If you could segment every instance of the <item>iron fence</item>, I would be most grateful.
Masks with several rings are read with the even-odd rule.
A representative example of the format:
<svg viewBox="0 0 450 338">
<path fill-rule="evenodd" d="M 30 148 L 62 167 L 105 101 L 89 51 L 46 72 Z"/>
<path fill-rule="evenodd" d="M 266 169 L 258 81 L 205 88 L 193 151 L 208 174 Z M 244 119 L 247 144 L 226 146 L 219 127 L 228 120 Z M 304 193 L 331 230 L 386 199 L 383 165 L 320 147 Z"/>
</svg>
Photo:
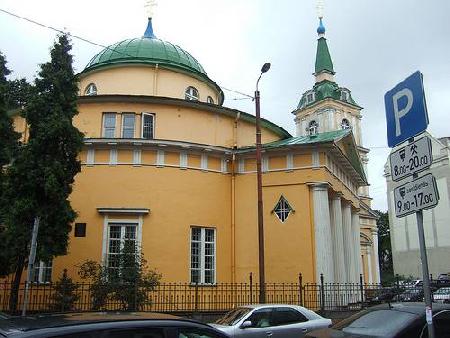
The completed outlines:
<svg viewBox="0 0 450 338">
<path fill-rule="evenodd" d="M 61 287 L 55 288 L 56 284 L 30 284 L 29 291 L 29 302 L 27 306 L 27 312 L 59 312 L 105 310 L 133 310 L 163 312 L 224 312 L 241 305 L 257 303 L 259 298 L 259 283 L 253 283 L 251 276 L 248 283 L 219 283 L 212 285 L 204 285 L 184 283 L 162 283 L 150 290 L 136 285 L 116 285 L 116 290 L 109 293 L 105 291 L 103 301 L 99 303 L 96 299 L 103 289 L 107 290 L 112 285 L 108 284 L 100 286 L 87 283 L 77 283 L 75 288 L 70 292 L 65 292 Z M 291 283 L 265 283 L 266 303 L 291 304 L 300 305 L 316 311 L 341 311 L 358 310 L 373 304 L 389 301 L 419 301 L 423 295 L 422 287 L 407 287 L 397 284 L 392 287 L 387 288 L 377 284 L 364 284 L 361 277 L 359 283 L 350 283 L 342 284 L 325 282 L 322 275 L 319 283 L 303 283 L 300 273 L 298 281 Z M 0 284 L 0 311 L 10 312 L 11 282 L 5 281 Z M 21 311 L 24 297 L 25 283 L 21 283 L 19 288 L 16 311 Z"/>
</svg>

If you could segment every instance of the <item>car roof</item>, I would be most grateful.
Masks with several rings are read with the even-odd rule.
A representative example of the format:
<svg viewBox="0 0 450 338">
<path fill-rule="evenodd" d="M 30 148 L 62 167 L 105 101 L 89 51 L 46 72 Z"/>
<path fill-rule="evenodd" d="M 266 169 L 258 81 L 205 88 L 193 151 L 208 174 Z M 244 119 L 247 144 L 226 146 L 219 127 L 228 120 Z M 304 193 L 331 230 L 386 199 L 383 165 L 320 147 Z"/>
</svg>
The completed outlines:
<svg viewBox="0 0 450 338">
<path fill-rule="evenodd" d="M 85 313 L 77 313 L 55 314 L 40 315 L 23 317 L 11 317 L 4 319 L 0 319 L 0 333 L 8 334 L 20 331 L 27 331 L 45 328 L 52 328 L 84 324 L 89 324 L 128 321 L 165 321 L 164 325 L 175 325 L 181 321 L 187 324 L 192 323 L 199 324 L 199 322 L 163 313 L 129 312 L 87 312 Z"/>
<path fill-rule="evenodd" d="M 279 304 L 273 303 L 275 304 L 250 304 L 239 306 L 239 308 L 248 308 L 255 309 L 273 307 L 287 307 L 298 308 L 302 308 L 301 306 L 289 304 Z"/>
<path fill-rule="evenodd" d="M 383 309 L 389 309 L 397 311 L 407 312 L 420 315 L 424 314 L 425 303 L 421 302 L 410 302 L 406 303 L 386 303 L 374 306 L 367 309 L 369 311 L 373 311 Z M 434 313 L 438 312 L 442 310 L 450 310 L 450 304 L 433 303 L 432 308 Z"/>
</svg>

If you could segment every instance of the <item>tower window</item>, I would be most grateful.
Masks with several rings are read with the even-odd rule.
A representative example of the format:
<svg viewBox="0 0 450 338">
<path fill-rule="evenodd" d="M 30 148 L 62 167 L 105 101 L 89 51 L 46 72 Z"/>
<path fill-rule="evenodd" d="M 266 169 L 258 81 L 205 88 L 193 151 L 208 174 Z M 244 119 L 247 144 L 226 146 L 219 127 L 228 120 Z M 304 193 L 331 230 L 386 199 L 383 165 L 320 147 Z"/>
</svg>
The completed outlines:
<svg viewBox="0 0 450 338">
<path fill-rule="evenodd" d="M 188 100 L 194 101 L 198 101 L 199 97 L 198 90 L 195 88 L 191 86 L 187 88 L 185 92 L 185 99 Z"/>
<path fill-rule="evenodd" d="M 309 92 L 306 97 L 306 100 L 307 104 L 312 103 L 315 99 L 315 97 L 314 92 Z"/>
<path fill-rule="evenodd" d="M 279 219 L 280 221 L 284 223 L 289 216 L 290 214 L 293 210 L 286 199 L 282 196 L 281 196 L 277 204 L 273 210 Z"/>
<path fill-rule="evenodd" d="M 343 90 L 341 92 L 341 100 L 344 101 L 348 101 L 349 97 L 349 93 L 347 91 Z"/>
<path fill-rule="evenodd" d="M 314 135 L 318 134 L 319 126 L 319 125 L 315 120 L 311 120 L 308 126 L 307 132 L 308 130 L 309 135 Z"/>
<path fill-rule="evenodd" d="M 212 104 L 214 104 L 214 101 L 212 97 L 210 96 L 208 96 L 207 99 L 207 103 Z"/>
<path fill-rule="evenodd" d="M 85 91 L 85 95 L 90 96 L 98 95 L 97 94 L 97 88 L 95 84 L 93 83 L 91 83 L 86 87 Z"/>
<path fill-rule="evenodd" d="M 116 113 L 104 113 L 103 116 L 103 137 L 108 138 L 114 138 L 115 136 L 116 117 Z"/>
<path fill-rule="evenodd" d="M 345 130 L 346 129 L 351 129 L 351 125 L 349 121 L 345 118 L 344 118 L 341 123 L 341 129 Z"/>
<path fill-rule="evenodd" d="M 122 116 L 122 137 L 125 138 L 133 138 L 134 136 L 135 122 L 135 114 L 133 113 L 124 113 Z"/>
</svg>

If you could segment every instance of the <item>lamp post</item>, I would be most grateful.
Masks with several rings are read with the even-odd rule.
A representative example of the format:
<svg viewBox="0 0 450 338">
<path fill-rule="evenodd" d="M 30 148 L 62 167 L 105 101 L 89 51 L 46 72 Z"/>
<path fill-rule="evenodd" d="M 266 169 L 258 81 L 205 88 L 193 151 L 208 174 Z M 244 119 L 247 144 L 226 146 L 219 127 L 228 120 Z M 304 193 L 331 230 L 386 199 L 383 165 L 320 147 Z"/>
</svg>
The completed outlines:
<svg viewBox="0 0 450 338">
<path fill-rule="evenodd" d="M 264 235 L 263 212 L 262 189 L 261 153 L 261 138 L 260 115 L 260 94 L 258 89 L 258 85 L 263 73 L 266 73 L 270 68 L 270 63 L 265 63 L 261 69 L 261 73 L 256 83 L 255 97 L 256 121 L 256 154 L 257 176 L 257 194 L 258 202 L 257 209 L 258 213 L 257 217 L 258 219 L 258 238 L 259 260 L 259 283 L 260 287 L 259 298 L 259 303 L 265 303 L 266 299 L 265 286 L 265 274 L 264 251 Z"/>
</svg>

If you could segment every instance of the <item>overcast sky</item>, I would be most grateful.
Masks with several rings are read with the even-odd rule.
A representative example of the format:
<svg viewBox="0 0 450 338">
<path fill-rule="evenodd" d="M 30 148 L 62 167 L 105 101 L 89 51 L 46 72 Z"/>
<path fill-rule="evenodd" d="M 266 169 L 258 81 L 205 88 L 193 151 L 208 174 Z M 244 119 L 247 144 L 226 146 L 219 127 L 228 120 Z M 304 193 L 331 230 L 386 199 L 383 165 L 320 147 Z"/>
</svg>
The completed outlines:
<svg viewBox="0 0 450 338">
<path fill-rule="evenodd" d="M 450 136 L 449 124 L 450 102 L 450 19 L 450 0 L 325 0 L 324 24 L 338 84 L 350 89 L 356 102 L 363 107 L 363 145 L 370 148 L 369 177 L 374 209 L 387 210 L 386 187 L 383 175 L 383 167 L 389 153 L 387 146 L 383 94 L 416 70 L 422 71 L 430 120 L 429 131 L 436 137 Z M 192 54 L 203 66 L 211 79 L 224 87 L 252 95 L 260 68 L 264 62 L 272 62 L 272 67 L 260 83 L 262 116 L 283 127 L 295 136 L 295 126 L 291 112 L 296 107 L 302 93 L 312 87 L 317 38 L 316 29 L 318 25 L 315 0 L 159 0 L 154 19 L 154 31 L 157 37 L 180 46 Z M 147 27 L 143 0 L 120 1 L 110 0 L 50 1 L 0 0 L 0 8 L 49 26 L 65 30 L 99 44 L 109 45 L 121 40 L 141 36 Z M 26 77 L 31 81 L 37 72 L 39 64 L 48 61 L 48 51 L 56 36 L 54 31 L 0 12 L 0 50 L 6 55 L 9 67 L 13 72 L 12 77 Z M 93 56 L 103 48 L 73 38 L 74 69 L 80 72 Z M 254 114 L 254 109 L 252 100 L 234 100 L 243 96 L 225 90 L 225 105 Z"/>
</svg>

